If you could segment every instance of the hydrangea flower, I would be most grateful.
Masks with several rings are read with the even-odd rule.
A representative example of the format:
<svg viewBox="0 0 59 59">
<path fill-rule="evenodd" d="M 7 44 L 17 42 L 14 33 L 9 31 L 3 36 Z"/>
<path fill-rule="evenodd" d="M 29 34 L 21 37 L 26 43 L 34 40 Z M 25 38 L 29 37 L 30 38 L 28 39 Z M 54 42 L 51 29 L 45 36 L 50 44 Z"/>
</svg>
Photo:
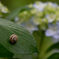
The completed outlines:
<svg viewBox="0 0 59 59">
<path fill-rule="evenodd" d="M 37 9 L 37 11 L 43 11 L 45 7 L 47 4 L 48 3 L 44 3 L 40 2 L 39 3 L 35 4 L 37 3 L 33 4 L 33 7 Z"/>
<path fill-rule="evenodd" d="M 56 25 L 50 25 L 48 29 L 47 29 L 45 33 L 47 35 L 45 36 L 50 36 L 54 38 L 54 39 L 58 39 L 59 42 L 59 22 L 56 22 Z"/>
<path fill-rule="evenodd" d="M 0 11 L 3 13 L 8 13 L 8 9 L 4 6 L 3 6 L 1 2 L 0 3 Z"/>
<path fill-rule="evenodd" d="M 48 23 L 51 23 L 56 19 L 56 15 L 52 14 L 48 14 L 44 17 L 46 17 L 48 21 Z"/>
</svg>

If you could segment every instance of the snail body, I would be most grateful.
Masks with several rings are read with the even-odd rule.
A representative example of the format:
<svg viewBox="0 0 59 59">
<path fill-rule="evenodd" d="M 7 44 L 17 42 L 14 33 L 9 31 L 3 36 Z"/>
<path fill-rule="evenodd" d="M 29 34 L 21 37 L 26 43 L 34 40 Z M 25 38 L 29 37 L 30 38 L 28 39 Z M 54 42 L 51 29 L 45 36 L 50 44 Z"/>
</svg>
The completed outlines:
<svg viewBox="0 0 59 59">
<path fill-rule="evenodd" d="M 15 34 L 12 34 L 10 37 L 10 42 L 11 44 L 15 44 L 17 42 L 18 38 L 19 37 Z"/>
</svg>

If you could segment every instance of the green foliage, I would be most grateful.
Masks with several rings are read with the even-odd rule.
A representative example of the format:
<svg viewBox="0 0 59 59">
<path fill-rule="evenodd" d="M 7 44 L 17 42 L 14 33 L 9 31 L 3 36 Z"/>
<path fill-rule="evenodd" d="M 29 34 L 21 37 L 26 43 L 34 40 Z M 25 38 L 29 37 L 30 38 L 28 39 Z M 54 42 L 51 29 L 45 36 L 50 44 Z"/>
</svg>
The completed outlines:
<svg viewBox="0 0 59 59">
<path fill-rule="evenodd" d="M 9 21 L 4 19 L 0 19 L 0 44 L 4 47 L 9 51 L 14 54 L 31 54 L 35 52 L 36 45 L 35 41 L 29 32 L 22 27 Z M 13 45 L 8 41 L 11 39 L 9 39 L 12 34 L 16 34 L 18 36 L 18 40 L 15 45 Z M 1 50 L 0 50 L 0 51 L 4 52 Z M 0 49 L 1 49 L 1 48 L 0 47 Z M 34 49 L 34 50 L 33 51 L 33 49 Z M 7 55 L 6 56 L 7 58 Z"/>
<path fill-rule="evenodd" d="M 12 11 L 13 10 L 21 7 L 30 3 L 32 3 L 36 0 L 1 0 L 2 3 L 8 7 L 8 9 Z"/>
<path fill-rule="evenodd" d="M 17 9 L 12 11 L 6 18 L 10 20 L 14 19 L 15 16 L 18 16 L 18 14 L 25 10 L 29 10 L 32 9 L 26 6 L 21 8 L 17 8 Z"/>
<path fill-rule="evenodd" d="M 39 52 L 39 59 L 48 59 L 49 57 L 54 54 L 54 51 L 55 53 L 58 53 L 59 51 L 55 50 L 58 49 L 59 47 L 57 46 L 58 45 L 57 42 L 53 41 L 53 38 L 52 37 L 47 37 L 45 36 L 44 31 L 42 31 L 42 29 L 38 31 L 34 31 L 33 34 L 37 43 L 37 47 Z M 54 45 L 57 44 L 56 46 Z M 55 47 L 53 48 L 53 47 Z M 48 50 L 48 49 L 50 49 Z M 59 57 L 57 56 L 57 57 Z M 54 59 L 54 57 L 53 58 Z M 56 47 L 57 46 L 57 47 Z M 58 47 L 58 48 L 57 47 Z M 56 59 L 56 58 L 55 59 Z"/>
<path fill-rule="evenodd" d="M 9 58 L 13 56 L 13 53 L 12 53 L 8 50 L 2 45 L 0 43 L 0 58 L 4 57 L 7 58 L 8 57 Z"/>
</svg>

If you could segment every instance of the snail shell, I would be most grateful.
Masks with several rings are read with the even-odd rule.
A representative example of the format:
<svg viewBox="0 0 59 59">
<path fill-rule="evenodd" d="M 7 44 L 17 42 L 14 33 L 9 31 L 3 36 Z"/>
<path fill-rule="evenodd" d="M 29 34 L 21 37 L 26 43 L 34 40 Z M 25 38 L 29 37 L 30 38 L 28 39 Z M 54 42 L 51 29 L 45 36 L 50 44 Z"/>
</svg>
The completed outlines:
<svg viewBox="0 0 59 59">
<path fill-rule="evenodd" d="M 15 34 L 12 34 L 10 37 L 10 42 L 11 44 L 15 44 L 17 42 L 18 38 L 19 37 Z"/>
</svg>

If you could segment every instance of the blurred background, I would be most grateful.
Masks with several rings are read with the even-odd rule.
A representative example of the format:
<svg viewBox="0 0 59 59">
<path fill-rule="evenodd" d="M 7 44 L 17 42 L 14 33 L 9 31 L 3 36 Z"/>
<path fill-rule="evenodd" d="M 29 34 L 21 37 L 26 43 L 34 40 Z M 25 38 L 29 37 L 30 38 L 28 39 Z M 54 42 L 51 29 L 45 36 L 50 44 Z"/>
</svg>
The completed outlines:
<svg viewBox="0 0 59 59">
<path fill-rule="evenodd" d="M 39 38 L 41 34 L 43 35 L 44 34 L 46 37 L 51 37 L 52 39 L 55 43 L 57 42 L 57 44 L 54 45 L 54 46 L 52 47 L 54 49 L 52 54 L 54 55 L 54 58 L 51 56 L 51 58 L 50 59 L 54 59 L 54 58 L 59 59 L 59 5 L 57 3 L 53 3 L 53 2 L 42 2 L 42 1 L 36 1 L 35 3 L 29 4 L 28 5 L 24 6 L 24 8 L 21 10 L 21 12 L 19 12 L 19 14 L 16 15 L 14 18 L 11 18 L 11 20 L 10 21 L 14 22 L 14 23 L 17 23 L 18 25 L 20 25 L 26 28 L 30 33 L 33 34 L 34 38 L 36 34 L 38 36 L 39 35 Z M 2 4 L 0 1 L 0 18 L 5 18 L 8 19 L 8 17 L 7 17 L 10 12 L 10 10 L 7 7 L 8 7 Z M 43 31 L 43 34 L 40 32 Z M 54 53 L 56 52 L 56 54 L 53 54 Z M 38 33 L 41 33 L 41 34 L 38 34 Z M 44 34 L 44 32 L 46 33 Z M 49 50 L 51 50 L 51 48 Z M 55 49 L 57 49 L 56 51 Z M 50 44 L 50 43 L 47 43 Z M 56 48 L 54 49 L 54 48 Z M 13 16 L 13 15 L 12 16 Z M 10 18 L 10 17 L 9 17 Z M 38 38 L 38 37 L 37 37 Z"/>
<path fill-rule="evenodd" d="M 40 27 L 44 30 L 46 30 L 46 35 L 48 36 L 52 36 L 57 39 L 59 38 L 59 33 L 58 29 L 59 31 L 58 25 L 59 27 L 59 5 L 56 3 L 48 2 L 44 2 L 44 3 L 40 1 L 38 1 L 32 4 L 26 5 L 27 8 L 26 8 L 19 13 L 19 14 L 14 17 L 15 18 L 10 20 L 12 21 L 20 25 L 20 24 L 30 31 L 31 33 L 35 30 L 39 30 L 37 26 L 40 25 Z M 7 16 L 10 12 L 6 6 L 4 6 L 0 1 L 0 18 L 3 18 Z M 48 30 L 47 28 L 48 25 Z"/>
</svg>

